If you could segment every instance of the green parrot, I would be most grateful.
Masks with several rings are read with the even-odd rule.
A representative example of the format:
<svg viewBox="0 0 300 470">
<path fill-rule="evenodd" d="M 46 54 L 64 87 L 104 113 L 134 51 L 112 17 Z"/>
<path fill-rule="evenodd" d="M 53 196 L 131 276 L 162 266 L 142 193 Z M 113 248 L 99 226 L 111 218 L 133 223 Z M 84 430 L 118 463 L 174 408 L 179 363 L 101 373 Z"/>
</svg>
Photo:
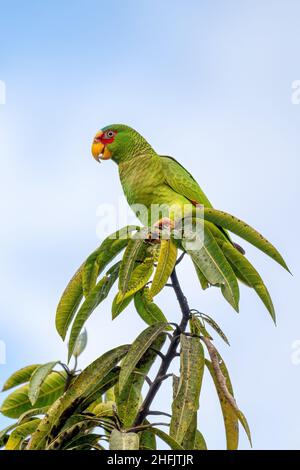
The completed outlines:
<svg viewBox="0 0 300 470">
<path fill-rule="evenodd" d="M 164 217 L 162 221 L 166 226 L 168 222 L 173 226 L 176 219 L 188 214 L 189 208 L 192 215 L 197 204 L 212 207 L 210 202 L 192 175 L 179 163 L 172 157 L 158 155 L 146 140 L 135 130 L 125 125 L 117 124 L 105 127 L 95 136 L 92 147 L 92 154 L 97 161 L 111 159 L 118 165 L 120 180 L 129 205 L 134 209 L 143 206 L 147 209 L 146 215 L 137 209 L 137 215 L 143 224 L 150 225 L 152 221 L 150 215 L 151 207 L 160 206 L 167 208 L 169 217 Z M 159 226 L 160 220 L 155 221 Z M 221 227 L 221 232 L 226 233 Z M 238 249 L 243 250 L 237 245 Z"/>
<path fill-rule="evenodd" d="M 203 289 L 214 284 L 222 288 L 222 292 L 226 299 L 238 310 L 238 296 L 237 279 L 256 290 L 275 320 L 275 315 L 273 305 L 268 292 L 260 276 L 244 255 L 244 250 L 230 239 L 228 231 L 235 233 L 266 253 L 288 270 L 287 266 L 282 257 L 273 245 L 248 225 L 231 215 L 215 210 L 207 197 L 191 174 L 178 162 L 172 157 L 159 155 L 143 137 L 135 130 L 127 125 L 119 124 L 113 124 L 105 127 L 96 134 L 92 144 L 92 155 L 99 162 L 110 159 L 118 165 L 119 175 L 123 190 L 129 204 L 144 225 L 154 225 L 160 228 L 167 225 L 173 229 L 182 217 L 184 207 L 184 216 L 193 217 L 198 205 L 204 206 L 205 230 L 204 252 L 190 253 Z M 169 210 L 168 214 L 153 221 L 151 211 L 152 206 L 166 206 Z M 225 283 L 229 280 L 230 295 L 226 289 Z M 140 211 L 139 206 L 145 207 L 147 211 Z"/>
</svg>

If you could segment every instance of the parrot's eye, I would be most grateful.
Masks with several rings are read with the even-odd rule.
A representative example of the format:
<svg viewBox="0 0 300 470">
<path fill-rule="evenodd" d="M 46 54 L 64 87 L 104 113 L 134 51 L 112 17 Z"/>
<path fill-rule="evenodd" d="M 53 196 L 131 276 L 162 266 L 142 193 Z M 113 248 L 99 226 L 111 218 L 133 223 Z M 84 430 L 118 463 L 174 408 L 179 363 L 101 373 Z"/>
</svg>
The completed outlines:
<svg viewBox="0 0 300 470">
<path fill-rule="evenodd" d="M 115 134 L 115 132 L 111 130 L 107 130 L 109 131 L 106 131 L 103 137 L 105 138 L 103 139 L 110 139 L 114 138 Z"/>
</svg>

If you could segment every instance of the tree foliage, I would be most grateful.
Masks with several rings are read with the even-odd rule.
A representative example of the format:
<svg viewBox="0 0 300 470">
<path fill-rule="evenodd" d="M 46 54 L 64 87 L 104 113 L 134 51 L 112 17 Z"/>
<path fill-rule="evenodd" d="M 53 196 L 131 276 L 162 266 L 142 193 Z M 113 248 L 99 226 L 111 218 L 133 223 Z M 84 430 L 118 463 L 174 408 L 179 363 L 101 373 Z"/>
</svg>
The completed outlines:
<svg viewBox="0 0 300 470">
<path fill-rule="evenodd" d="M 247 421 L 237 404 L 228 370 L 213 342 L 214 333 L 229 345 L 227 337 L 211 316 L 189 308 L 177 278 L 176 267 L 186 253 L 191 256 L 195 270 L 195 280 L 199 279 L 202 289 L 215 286 L 236 311 L 239 303 L 239 281 L 256 291 L 275 322 L 275 312 L 270 295 L 262 279 L 250 262 L 234 246 L 227 235 L 216 227 L 221 226 L 248 241 L 288 269 L 282 257 L 270 243 L 250 226 L 228 214 L 210 208 L 204 210 L 205 218 L 201 226 L 204 231 L 203 244 L 197 249 L 191 249 L 191 238 L 185 233 L 179 243 L 174 231 L 168 239 L 152 239 L 144 229 L 133 226 L 125 227 L 106 239 L 84 262 L 68 284 L 58 304 L 56 315 L 56 329 L 64 341 L 68 333 L 68 362 L 74 363 L 73 367 L 57 359 L 44 364 L 28 365 L 12 374 L 5 382 L 2 390 L 8 393 L 1 406 L 1 413 L 15 421 L 0 432 L 0 445 L 6 449 L 53 450 L 156 449 L 159 441 L 166 447 L 176 450 L 188 449 L 206 450 L 207 446 L 198 424 L 198 411 L 202 395 L 202 384 L 205 368 L 210 373 L 223 414 L 227 449 L 238 449 L 239 425 L 243 427 L 251 444 L 251 436 Z M 116 286 L 115 297 L 112 303 L 112 320 L 124 312 L 129 305 L 133 305 L 136 312 L 145 323 L 145 329 L 129 344 L 118 346 L 102 354 L 83 370 L 78 369 L 77 361 L 87 344 L 86 321 Z M 175 291 L 181 312 L 178 323 L 174 322 L 174 312 L 164 311 L 156 304 L 156 297 L 167 285 Z M 173 376 L 173 393 L 168 410 L 152 410 L 158 389 Z M 178 353 L 181 358 L 177 377 L 169 368 Z"/>
</svg>

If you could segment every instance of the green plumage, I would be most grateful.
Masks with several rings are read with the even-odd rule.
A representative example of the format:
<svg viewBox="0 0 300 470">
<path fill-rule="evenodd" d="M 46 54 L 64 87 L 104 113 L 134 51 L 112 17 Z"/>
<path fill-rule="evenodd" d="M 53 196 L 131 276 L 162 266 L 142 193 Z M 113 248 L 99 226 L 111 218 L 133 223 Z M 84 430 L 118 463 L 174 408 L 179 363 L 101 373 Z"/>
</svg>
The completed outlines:
<svg viewBox="0 0 300 470">
<path fill-rule="evenodd" d="M 111 153 L 111 158 L 118 165 L 120 180 L 128 202 L 144 225 L 152 225 L 167 214 L 159 212 L 156 220 L 150 219 L 151 205 L 158 205 L 168 207 L 168 218 L 176 224 L 182 217 L 182 210 L 185 206 L 185 216 L 195 216 L 195 207 L 198 203 L 210 211 L 205 216 L 204 227 L 205 231 L 204 246 L 196 253 L 190 253 L 199 275 L 199 270 L 209 284 L 214 284 L 220 287 L 225 298 L 237 309 L 239 296 L 236 280 L 237 279 L 254 288 L 265 304 L 273 318 L 275 318 L 274 310 L 269 294 L 260 277 L 249 262 L 243 263 L 243 258 L 240 247 L 231 241 L 227 230 L 236 233 L 262 250 L 283 266 L 288 269 L 282 257 L 272 245 L 253 229 L 246 224 L 230 215 L 213 209 L 210 202 L 192 175 L 179 163 L 172 157 L 159 155 L 141 135 L 133 129 L 125 125 L 115 124 L 102 129 L 103 133 L 112 130 L 116 133 L 113 142 L 108 143 L 107 148 Z M 233 256 L 235 252 L 239 253 L 237 257 Z M 185 243 L 179 245 L 183 249 Z M 232 247 L 233 253 L 228 249 Z"/>
</svg>

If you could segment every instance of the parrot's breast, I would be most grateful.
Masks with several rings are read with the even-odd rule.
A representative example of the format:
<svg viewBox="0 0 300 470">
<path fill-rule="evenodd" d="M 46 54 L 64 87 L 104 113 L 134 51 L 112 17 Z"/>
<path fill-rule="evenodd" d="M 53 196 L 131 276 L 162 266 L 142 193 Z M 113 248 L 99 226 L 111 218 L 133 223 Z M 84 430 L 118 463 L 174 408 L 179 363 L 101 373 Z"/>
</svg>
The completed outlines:
<svg viewBox="0 0 300 470">
<path fill-rule="evenodd" d="M 140 156 L 119 164 L 119 174 L 124 193 L 130 206 L 134 206 L 133 210 L 141 221 L 145 225 L 150 223 L 150 208 L 153 212 L 153 207 L 163 205 L 170 206 L 177 204 L 181 206 L 189 201 L 185 197 L 175 192 L 166 182 L 161 161 L 159 157 L 154 155 Z M 145 216 L 142 212 L 144 206 L 147 210 L 147 221 Z M 142 206 L 140 209 L 138 206 Z"/>
</svg>

